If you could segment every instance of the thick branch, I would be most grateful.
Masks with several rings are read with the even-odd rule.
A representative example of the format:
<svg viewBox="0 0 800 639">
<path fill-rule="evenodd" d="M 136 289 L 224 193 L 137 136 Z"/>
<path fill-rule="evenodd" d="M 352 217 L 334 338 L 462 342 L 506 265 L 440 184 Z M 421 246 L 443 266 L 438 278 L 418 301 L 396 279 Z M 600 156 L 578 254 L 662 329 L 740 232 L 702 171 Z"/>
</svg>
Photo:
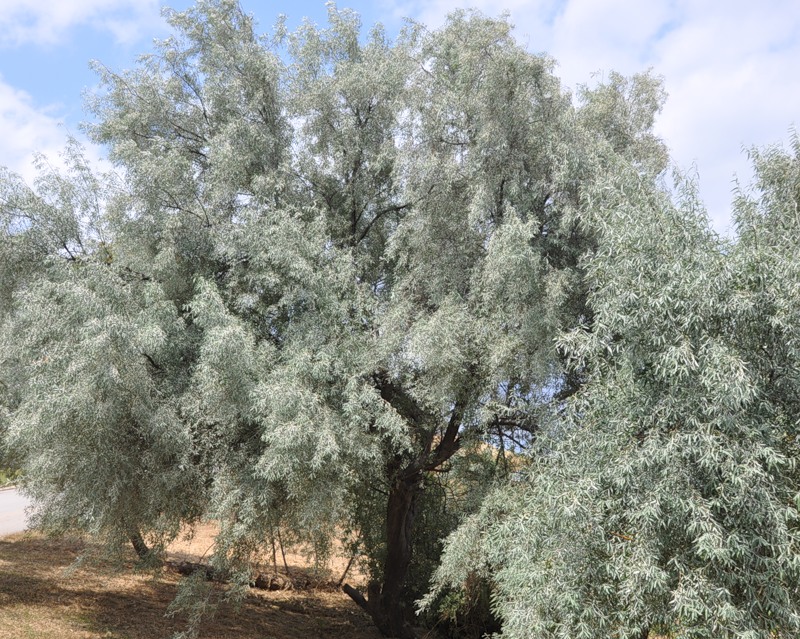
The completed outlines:
<svg viewBox="0 0 800 639">
<path fill-rule="evenodd" d="M 392 382 L 385 371 L 378 371 L 373 376 L 373 380 L 383 399 L 392 406 L 399 415 L 412 424 L 418 426 L 431 421 L 432 416 L 423 409 L 412 396 L 411 396 L 401 387 Z"/>
<path fill-rule="evenodd" d="M 431 457 L 425 466 L 425 470 L 432 470 L 436 468 L 446 461 L 456 453 L 460 447 L 461 440 L 457 437 L 463 421 L 464 413 L 463 402 L 456 402 L 450 417 L 445 433 L 435 448 Z"/>
<path fill-rule="evenodd" d="M 371 615 L 371 609 L 367 600 L 360 592 L 349 584 L 345 583 L 342 587 L 342 590 L 358 605 L 366 612 Z"/>
</svg>

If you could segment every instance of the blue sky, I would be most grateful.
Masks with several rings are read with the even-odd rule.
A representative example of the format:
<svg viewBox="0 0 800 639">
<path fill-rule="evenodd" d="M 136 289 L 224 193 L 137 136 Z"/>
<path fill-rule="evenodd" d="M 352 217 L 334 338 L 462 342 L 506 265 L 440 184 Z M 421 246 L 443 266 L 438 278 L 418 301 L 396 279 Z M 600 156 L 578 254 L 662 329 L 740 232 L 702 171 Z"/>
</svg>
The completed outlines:
<svg viewBox="0 0 800 639">
<path fill-rule="evenodd" d="M 628 75 L 652 67 L 664 80 L 670 98 L 656 125 L 680 168 L 698 173 L 701 194 L 718 231 L 727 232 L 734 173 L 746 185 L 751 175 L 744 147 L 788 142 L 790 126 L 800 125 L 800 6 L 796 0 L 726 0 L 471 0 L 386 0 L 341 2 L 338 6 L 356 9 L 366 27 L 380 20 L 392 34 L 407 16 L 435 27 L 456 7 L 474 7 L 490 15 L 509 12 L 519 42 L 534 53 L 546 52 L 558 61 L 557 73 L 569 89 L 614 69 Z M 87 63 L 94 58 L 115 69 L 132 67 L 138 54 L 150 51 L 153 38 L 169 35 L 159 9 L 166 4 L 180 10 L 192 4 L 187 0 L 0 0 L 0 162 L 30 180 L 35 174 L 31 161 L 35 151 L 56 159 L 67 132 L 79 134 L 78 124 L 87 117 L 82 110 L 82 91 L 97 82 Z M 326 11 L 323 0 L 298 0 L 288 3 L 240 0 L 245 10 L 255 15 L 262 31 L 267 31 L 279 13 L 286 14 L 292 27 L 304 17 L 324 24 Z M 100 161 L 103 149 L 90 148 L 90 156 Z"/>
</svg>

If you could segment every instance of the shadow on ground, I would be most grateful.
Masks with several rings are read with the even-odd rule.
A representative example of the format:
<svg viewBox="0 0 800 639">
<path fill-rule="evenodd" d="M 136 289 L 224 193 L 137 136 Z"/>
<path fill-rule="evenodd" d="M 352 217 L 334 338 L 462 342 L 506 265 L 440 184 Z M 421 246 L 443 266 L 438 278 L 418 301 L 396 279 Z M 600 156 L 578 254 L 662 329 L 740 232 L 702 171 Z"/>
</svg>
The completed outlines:
<svg viewBox="0 0 800 639">
<path fill-rule="evenodd" d="M 0 540 L 0 636 L 11 639 L 27 637 L 69 639 L 165 639 L 186 628 L 186 619 L 165 616 L 176 593 L 178 577 L 168 571 L 155 578 L 152 574 L 137 574 L 131 570 L 132 561 L 118 565 L 103 562 L 86 564 L 70 570 L 76 558 L 88 548 L 81 539 L 48 539 L 36 534 L 26 533 Z M 376 639 L 380 637 L 366 616 L 341 592 L 313 591 L 254 592 L 245 599 L 238 612 L 229 605 L 223 605 L 212 619 L 203 622 L 200 637 L 206 639 L 343 639 Z"/>
</svg>

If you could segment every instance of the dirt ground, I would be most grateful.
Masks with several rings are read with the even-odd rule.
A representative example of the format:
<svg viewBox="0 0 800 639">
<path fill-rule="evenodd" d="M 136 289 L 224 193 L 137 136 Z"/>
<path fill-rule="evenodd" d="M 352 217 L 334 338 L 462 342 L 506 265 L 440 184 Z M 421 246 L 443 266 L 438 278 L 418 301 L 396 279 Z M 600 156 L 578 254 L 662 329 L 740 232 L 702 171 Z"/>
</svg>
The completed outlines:
<svg viewBox="0 0 800 639">
<path fill-rule="evenodd" d="M 165 616 L 174 597 L 180 576 L 166 569 L 156 576 L 134 572 L 134 554 L 122 566 L 108 563 L 91 563 L 70 569 L 76 559 L 87 547 L 87 542 L 79 538 L 49 539 L 35 533 L 21 533 L 0 539 L 0 637 L 10 639 L 166 639 L 187 627 L 185 618 Z M 252 590 L 237 613 L 230 605 L 223 605 L 212 619 L 204 622 L 200 636 L 204 639 L 379 639 L 380 635 L 363 612 L 344 594 L 333 588 L 275 591 Z M 191 541 L 183 541 L 170 548 L 170 559 L 197 561 L 210 552 L 213 541 L 213 525 L 199 530 Z M 302 555 L 287 554 L 287 562 L 293 573 L 309 569 Z M 340 559 L 330 567 L 336 581 L 347 561 Z"/>
</svg>

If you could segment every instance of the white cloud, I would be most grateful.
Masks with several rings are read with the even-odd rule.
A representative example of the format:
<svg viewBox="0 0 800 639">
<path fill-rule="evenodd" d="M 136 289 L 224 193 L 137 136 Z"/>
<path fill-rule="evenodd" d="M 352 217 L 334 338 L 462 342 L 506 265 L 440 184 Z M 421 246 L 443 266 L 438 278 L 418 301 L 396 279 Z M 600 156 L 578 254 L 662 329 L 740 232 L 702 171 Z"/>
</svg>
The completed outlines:
<svg viewBox="0 0 800 639">
<path fill-rule="evenodd" d="M 126 43 L 134 41 L 160 24 L 159 0 L 0 0 L 0 45 L 15 46 L 30 42 L 39 45 L 61 42 L 69 30 L 78 25 L 89 25 L 95 28 L 111 32 L 117 41 Z"/>
<path fill-rule="evenodd" d="M 734 172 L 745 185 L 750 181 L 750 166 L 741 148 L 787 141 L 789 126 L 799 122 L 800 85 L 793 81 L 796 74 L 796 61 L 800 59 L 800 17 L 791 3 L 772 2 L 769 11 L 744 2 L 733 2 L 712 11 L 707 5 L 687 5 L 683 24 L 663 38 L 654 52 L 652 63 L 665 80 L 670 96 L 656 128 L 671 147 L 676 160 L 685 167 L 695 161 L 700 177 L 701 190 L 717 229 L 724 230 L 728 225 Z"/>
<path fill-rule="evenodd" d="M 64 145 L 67 133 L 60 125 L 60 120 L 55 114 L 36 109 L 29 95 L 7 84 L 0 79 L 0 137 L 3 141 L 3 150 L 1 163 L 21 175 L 30 183 L 35 173 L 32 163 L 35 151 L 54 157 Z"/>
<path fill-rule="evenodd" d="M 7 50 L 25 44 L 40 46 L 57 46 L 73 37 L 71 30 L 78 26 L 87 26 L 110 33 L 117 43 L 130 43 L 140 38 L 163 30 L 159 0 L 0 0 L 0 46 Z M 76 131 L 65 128 L 62 108 L 56 105 L 42 106 L 27 92 L 8 84 L 0 76 L 0 138 L 3 142 L 0 152 L 0 164 L 20 174 L 29 184 L 37 173 L 32 162 L 36 153 L 44 154 L 50 163 L 57 167 L 61 165 L 60 156 L 69 134 L 75 135 L 85 144 L 87 156 L 97 165 L 102 155 L 99 148 L 89 143 Z"/>
<path fill-rule="evenodd" d="M 407 15 L 432 26 L 441 25 L 449 12 L 458 7 L 472 6 L 492 16 L 508 10 L 520 42 L 533 52 L 546 51 L 558 61 L 557 73 L 568 87 L 591 81 L 593 72 L 616 70 L 628 75 L 652 67 L 657 74 L 664 76 L 669 99 L 655 127 L 670 147 L 677 164 L 684 169 L 697 165 L 701 191 L 717 230 L 725 231 L 730 223 L 731 188 L 735 172 L 744 183 L 750 182 L 750 169 L 742 147 L 787 141 L 789 126 L 800 125 L 800 83 L 795 82 L 800 51 L 800 17 L 795 0 L 771 0 L 762 4 L 739 0 L 722 3 L 715 0 L 605 0 L 477 0 L 466 3 L 449 0 L 384 0 L 384 5 L 394 16 Z"/>
<path fill-rule="evenodd" d="M 68 134 L 76 135 L 85 146 L 87 157 L 95 167 L 107 169 L 109 164 L 101 159 L 103 155 L 99 147 L 89 143 L 74 131 L 67 131 L 55 108 L 37 109 L 28 94 L 7 84 L 0 77 L 0 137 L 3 141 L 0 164 L 19 174 L 28 184 L 32 183 L 37 171 L 34 166 L 34 158 L 36 154 L 43 154 L 54 167 L 62 167 L 60 155 L 65 146 Z"/>
</svg>

